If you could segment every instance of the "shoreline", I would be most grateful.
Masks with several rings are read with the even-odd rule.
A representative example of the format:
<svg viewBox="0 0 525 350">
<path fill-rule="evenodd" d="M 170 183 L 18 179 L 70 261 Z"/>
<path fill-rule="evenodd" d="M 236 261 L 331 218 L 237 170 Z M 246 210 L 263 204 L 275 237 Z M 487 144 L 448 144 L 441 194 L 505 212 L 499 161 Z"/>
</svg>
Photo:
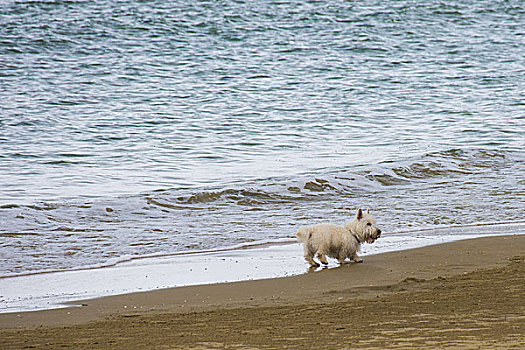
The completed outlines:
<svg viewBox="0 0 525 350">
<path fill-rule="evenodd" d="M 0 314 L 60 308 L 82 304 L 80 300 L 168 288 L 284 277 L 303 274 L 309 270 L 304 258 L 300 243 L 279 242 L 275 244 L 266 244 L 240 249 L 226 249 L 188 254 L 153 257 L 146 259 L 135 259 L 108 267 L 101 268 L 55 272 L 0 278 Z M 523 224 L 519 222 L 511 224 L 464 227 L 446 227 L 429 230 L 415 230 L 409 234 L 395 233 L 385 235 L 375 243 L 362 245 L 361 255 L 365 257 L 378 254 L 421 247 L 483 236 L 524 233 Z M 330 260 L 329 269 L 338 267 L 336 260 Z"/>
<path fill-rule="evenodd" d="M 249 250 L 273 246 L 282 246 L 297 243 L 296 237 L 288 237 L 279 239 L 264 241 L 257 241 L 230 246 L 200 250 L 194 250 L 165 253 L 163 252 L 140 256 L 127 256 L 119 258 L 115 261 L 81 267 L 75 267 L 64 269 L 49 269 L 16 273 L 8 273 L 0 276 L 0 280 L 5 279 L 37 275 L 61 273 L 103 269 L 115 267 L 120 265 L 137 261 L 145 261 L 153 259 L 166 259 L 186 256 L 232 252 L 244 250 Z M 462 230 L 467 234 L 471 234 L 473 229 L 477 232 L 476 237 L 482 237 L 488 232 L 492 232 L 487 236 L 501 235 L 522 234 L 525 230 L 525 221 L 517 220 L 519 221 L 512 221 L 476 222 L 467 224 L 449 225 L 442 225 L 401 230 L 388 233 L 387 236 L 413 235 L 422 234 L 429 232 L 435 233 L 444 232 L 458 232 Z M 508 231 L 508 227 L 515 227 L 516 232 L 512 233 Z M 478 231 L 485 231 L 481 236 Z"/>
<path fill-rule="evenodd" d="M 229 297 L 227 304 L 221 297 L 210 298 L 208 291 L 246 289 L 241 295 L 254 286 L 254 293 L 258 287 L 268 284 L 285 286 L 283 293 L 287 293 L 289 300 L 309 300 L 313 291 L 322 292 L 341 289 L 337 282 L 340 276 L 349 288 L 377 285 L 392 285 L 405 278 L 425 279 L 471 272 L 481 268 L 490 268 L 502 266 L 511 258 L 525 253 L 525 235 L 521 234 L 467 239 L 406 250 L 390 252 L 368 256 L 362 264 L 349 263 L 339 267 L 321 269 L 312 273 L 305 273 L 287 277 L 282 277 L 187 286 L 129 293 L 68 302 L 70 306 L 84 305 L 76 307 L 0 314 L 0 328 L 39 325 L 66 324 L 70 322 L 65 319 L 54 319 L 54 315 L 69 315 L 72 322 L 95 319 L 96 312 L 103 314 L 123 314 L 131 312 L 146 312 L 178 309 L 178 311 L 199 310 L 220 306 L 234 307 L 254 304 L 251 299 Z M 312 292 L 306 292 L 300 288 L 292 287 L 297 283 L 307 283 Z M 309 284 L 314 281 L 323 282 L 312 289 Z M 157 301 L 172 295 L 169 303 Z M 187 296 L 177 300 L 176 296 Z M 147 302 L 151 297 L 155 302 Z M 208 294 L 208 297 L 197 297 Z M 140 304 L 139 309 L 135 307 Z"/>
<path fill-rule="evenodd" d="M 49 349 L 61 347 L 81 349 L 132 349 L 155 348 L 189 349 L 220 349 L 224 348 L 259 349 L 350 348 L 403 348 L 412 347 L 441 348 L 448 345 L 457 348 L 524 348 L 523 336 L 525 328 L 525 235 L 477 238 L 370 256 L 361 264 L 350 263 L 337 268 L 288 277 L 174 288 L 112 296 L 84 301 L 82 307 L 20 313 L 0 314 L 0 346 L 3 350 L 30 347 Z"/>
</svg>

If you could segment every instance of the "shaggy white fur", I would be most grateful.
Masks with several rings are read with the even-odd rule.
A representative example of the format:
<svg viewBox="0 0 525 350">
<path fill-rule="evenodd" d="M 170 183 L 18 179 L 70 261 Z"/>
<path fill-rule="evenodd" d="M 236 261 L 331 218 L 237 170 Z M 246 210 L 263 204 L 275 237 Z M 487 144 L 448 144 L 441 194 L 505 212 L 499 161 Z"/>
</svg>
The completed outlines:
<svg viewBox="0 0 525 350">
<path fill-rule="evenodd" d="M 300 228 L 297 233 L 298 240 L 303 243 L 305 260 L 312 266 L 315 267 L 321 266 L 313 259 L 316 253 L 321 263 L 328 264 L 326 257 L 336 258 L 341 265 L 348 258 L 357 262 L 362 262 L 362 259 L 358 257 L 357 253 L 360 249 L 360 246 L 362 242 L 372 243 L 380 237 L 381 231 L 377 226 L 375 218 L 367 211 L 359 209 L 354 219 L 343 226 L 331 224 L 319 224 Z"/>
</svg>

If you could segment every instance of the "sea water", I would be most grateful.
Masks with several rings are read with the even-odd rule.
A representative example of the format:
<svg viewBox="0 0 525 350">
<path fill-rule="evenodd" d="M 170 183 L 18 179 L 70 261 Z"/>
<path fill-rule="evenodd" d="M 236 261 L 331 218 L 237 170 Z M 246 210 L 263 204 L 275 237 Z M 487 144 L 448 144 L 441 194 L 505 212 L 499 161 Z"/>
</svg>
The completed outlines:
<svg viewBox="0 0 525 350">
<path fill-rule="evenodd" d="M 317 0 L 131 1 L 32 1 L 4 0 L 0 2 L 0 276 L 15 276 L 50 271 L 66 271 L 114 264 L 131 259 L 293 240 L 298 226 L 326 221 L 341 223 L 351 219 L 358 207 L 370 208 L 385 235 L 401 234 L 415 237 L 424 229 L 445 228 L 450 236 L 475 223 L 511 223 L 491 230 L 472 230 L 483 236 L 525 220 L 525 8 L 521 0 L 495 1 L 466 0 L 442 1 Z"/>
</svg>

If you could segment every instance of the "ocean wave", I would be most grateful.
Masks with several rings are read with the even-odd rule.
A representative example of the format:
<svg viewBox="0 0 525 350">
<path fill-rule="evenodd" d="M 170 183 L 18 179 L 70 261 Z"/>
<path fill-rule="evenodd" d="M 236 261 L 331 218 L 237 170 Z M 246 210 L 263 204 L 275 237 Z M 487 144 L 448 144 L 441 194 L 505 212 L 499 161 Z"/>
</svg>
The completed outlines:
<svg viewBox="0 0 525 350">
<path fill-rule="evenodd" d="M 316 200 L 317 197 L 336 196 L 348 197 L 367 196 L 379 190 L 409 189 L 422 184 L 439 184 L 443 181 L 453 181 L 457 179 L 466 179 L 473 175 L 480 175 L 479 180 L 482 184 L 484 174 L 506 168 L 521 168 L 525 163 L 525 156 L 512 152 L 475 149 L 451 149 L 443 151 L 428 153 L 420 156 L 397 160 L 388 160 L 373 164 L 354 165 L 346 167 L 320 169 L 316 172 L 285 177 L 273 177 L 247 181 L 230 186 L 196 189 L 167 188 L 141 194 L 116 198 L 117 203 L 111 205 L 119 207 L 118 202 L 127 198 L 137 198 L 145 201 L 149 205 L 165 209 L 180 210 L 197 209 L 217 204 L 234 204 L 242 206 L 262 206 L 270 204 L 291 203 Z M 81 202 L 43 202 L 27 205 L 16 203 L 7 203 L 0 206 L 0 210 L 11 210 L 30 209 L 36 211 L 54 211 L 67 207 L 80 211 L 93 209 L 101 204 L 87 198 Z M 107 204 L 103 209 L 108 213 L 115 211 Z M 76 230 L 65 225 L 68 230 Z M 100 198 L 101 203 L 107 199 Z"/>
<path fill-rule="evenodd" d="M 221 202 L 249 206 L 258 206 L 273 203 L 288 203 L 307 200 L 311 201 L 315 196 L 341 195 L 346 197 L 361 196 L 365 192 L 372 192 L 385 187 L 410 187 L 427 182 L 451 181 L 482 173 L 490 169 L 498 169 L 507 166 L 510 161 L 516 166 L 525 163 L 525 159 L 517 157 L 514 153 L 508 153 L 485 150 L 473 150 L 451 149 L 444 151 L 430 153 L 417 157 L 395 161 L 386 161 L 371 165 L 362 165 L 333 169 L 323 169 L 318 174 L 262 179 L 255 182 L 248 182 L 237 187 L 196 191 L 184 193 L 178 189 L 166 189 L 146 197 L 148 203 L 170 209 L 188 209 L 196 206 Z"/>
</svg>

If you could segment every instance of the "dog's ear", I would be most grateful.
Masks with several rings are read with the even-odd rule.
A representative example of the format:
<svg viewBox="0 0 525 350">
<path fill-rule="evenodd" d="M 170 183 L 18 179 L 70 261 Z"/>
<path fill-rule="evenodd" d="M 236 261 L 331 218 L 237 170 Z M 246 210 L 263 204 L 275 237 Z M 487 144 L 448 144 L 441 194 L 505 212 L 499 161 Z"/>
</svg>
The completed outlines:
<svg viewBox="0 0 525 350">
<path fill-rule="evenodd" d="M 359 208 L 357 212 L 356 217 L 357 220 L 361 220 L 363 217 L 363 212 L 361 208 Z"/>
<path fill-rule="evenodd" d="M 368 215 L 370 214 L 370 210 L 368 208 L 366 211 L 367 216 Z"/>
</svg>

